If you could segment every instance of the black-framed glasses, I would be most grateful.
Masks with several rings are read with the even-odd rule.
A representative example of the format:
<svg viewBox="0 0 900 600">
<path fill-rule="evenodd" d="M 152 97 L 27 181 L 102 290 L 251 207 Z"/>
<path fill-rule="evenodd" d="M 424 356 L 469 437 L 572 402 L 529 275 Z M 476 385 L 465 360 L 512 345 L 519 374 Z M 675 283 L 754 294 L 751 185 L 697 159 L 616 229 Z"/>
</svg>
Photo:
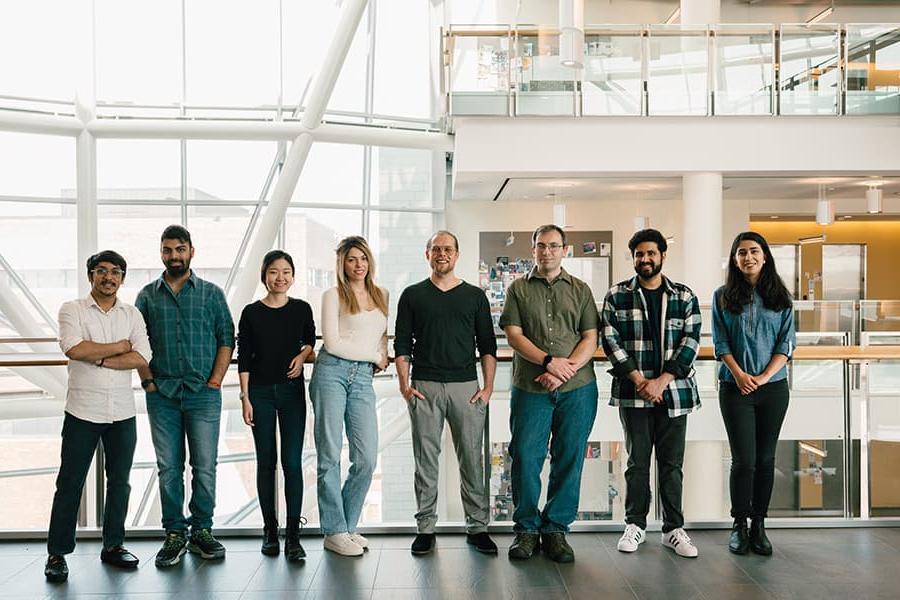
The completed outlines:
<svg viewBox="0 0 900 600">
<path fill-rule="evenodd" d="M 554 243 L 547 244 L 541 243 L 537 243 L 535 246 L 538 251 L 543 251 L 548 249 L 552 251 L 552 252 L 556 252 L 560 250 L 564 247 L 564 244 Z"/>
<path fill-rule="evenodd" d="M 109 269 L 102 267 L 98 267 L 91 270 L 93 274 L 103 277 L 109 275 L 115 278 L 122 278 L 126 272 L 121 269 L 117 268 Z"/>
</svg>

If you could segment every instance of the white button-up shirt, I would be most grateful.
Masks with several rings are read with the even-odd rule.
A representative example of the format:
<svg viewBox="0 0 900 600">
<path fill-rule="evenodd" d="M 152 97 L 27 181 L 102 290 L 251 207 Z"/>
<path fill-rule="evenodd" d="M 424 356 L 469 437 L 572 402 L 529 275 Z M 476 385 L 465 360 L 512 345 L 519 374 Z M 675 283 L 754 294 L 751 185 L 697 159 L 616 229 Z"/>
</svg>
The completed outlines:
<svg viewBox="0 0 900 600">
<path fill-rule="evenodd" d="M 149 364 L 151 357 L 151 349 L 142 315 L 134 306 L 126 304 L 117 299 L 115 304 L 108 312 L 104 312 L 90 294 L 88 297 L 63 303 L 59 312 L 59 336 L 61 349 L 65 353 L 83 341 L 99 343 L 111 343 L 126 339 L 130 341 L 133 350 L 141 354 Z M 132 370 L 117 370 L 97 366 L 91 361 L 69 360 L 68 367 L 68 386 L 65 411 L 80 419 L 97 423 L 110 423 L 130 418 L 136 415 L 132 385 Z"/>
</svg>

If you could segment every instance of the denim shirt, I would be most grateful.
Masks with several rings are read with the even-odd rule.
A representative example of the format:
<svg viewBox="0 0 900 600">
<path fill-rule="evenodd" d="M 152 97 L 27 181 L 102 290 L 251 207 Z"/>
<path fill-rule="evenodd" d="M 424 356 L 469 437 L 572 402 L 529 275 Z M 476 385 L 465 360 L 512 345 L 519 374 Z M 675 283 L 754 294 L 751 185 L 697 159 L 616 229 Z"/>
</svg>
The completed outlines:
<svg viewBox="0 0 900 600">
<path fill-rule="evenodd" d="M 718 360 L 725 354 L 731 354 L 742 370 L 751 375 L 759 375 L 764 371 L 775 354 L 783 354 L 790 359 L 796 346 L 796 338 L 793 307 L 776 312 L 766 308 L 761 297 L 754 288 L 750 303 L 745 305 L 741 314 L 735 314 L 725 309 L 721 304 L 721 298 L 725 287 L 721 287 L 714 292 L 712 308 L 713 325 L 712 330 L 715 355 Z M 723 362 L 719 371 L 719 381 L 735 382 L 734 376 Z M 770 383 L 787 378 L 786 364 L 771 378 Z"/>
</svg>

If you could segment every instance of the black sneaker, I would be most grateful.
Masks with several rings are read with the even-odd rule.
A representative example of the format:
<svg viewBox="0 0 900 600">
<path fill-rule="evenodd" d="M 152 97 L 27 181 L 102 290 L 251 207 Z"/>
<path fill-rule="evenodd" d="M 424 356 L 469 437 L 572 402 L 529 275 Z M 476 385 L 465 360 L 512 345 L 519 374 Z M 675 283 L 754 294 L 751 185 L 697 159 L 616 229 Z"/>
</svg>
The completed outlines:
<svg viewBox="0 0 900 600">
<path fill-rule="evenodd" d="M 306 558 L 306 553 L 300 542 L 300 531 L 307 521 L 303 516 L 297 518 L 289 518 L 287 524 L 285 546 L 285 555 L 288 561 L 294 562 L 302 560 Z"/>
<path fill-rule="evenodd" d="M 436 535 L 433 533 L 418 533 L 411 546 L 411 553 L 414 555 L 425 555 L 430 553 L 434 550 Z"/>
<path fill-rule="evenodd" d="M 125 569 L 134 569 L 138 567 L 139 563 L 139 558 L 121 545 L 110 548 L 105 548 L 101 551 L 100 558 L 101 562 L 117 567 Z"/>
<path fill-rule="evenodd" d="M 205 528 L 192 530 L 190 539 L 187 545 L 187 550 L 193 553 L 199 554 L 204 559 L 219 559 L 224 558 L 226 550 L 222 544 L 216 540 L 209 529 Z"/>
<path fill-rule="evenodd" d="M 277 556 L 280 552 L 279 530 L 277 522 L 264 526 L 263 537 L 261 548 L 261 553 L 268 556 Z"/>
<path fill-rule="evenodd" d="M 545 555 L 552 560 L 559 563 L 569 563 L 574 562 L 574 552 L 570 545 L 567 543 L 564 532 L 551 532 L 542 534 L 541 546 Z"/>
<path fill-rule="evenodd" d="M 512 559 L 530 559 L 534 554 L 540 550 L 541 546 L 540 536 L 536 533 L 519 532 L 516 535 L 513 543 L 508 550 L 508 556 Z"/>
<path fill-rule="evenodd" d="M 180 562 L 182 555 L 186 552 L 187 539 L 185 533 L 181 531 L 168 531 L 162 547 L 158 552 L 155 559 L 155 563 L 157 567 L 165 567 L 172 566 Z"/>
<path fill-rule="evenodd" d="M 54 583 L 62 583 L 66 581 L 69 573 L 65 557 L 61 555 L 49 555 L 45 565 L 44 573 L 47 581 Z"/>
<path fill-rule="evenodd" d="M 746 519 L 744 518 L 735 519 L 730 536 L 729 543 L 729 551 L 740 556 L 748 553 L 750 542 Z"/>
<path fill-rule="evenodd" d="M 486 554 L 492 554 L 496 555 L 498 552 L 497 546 L 489 536 L 487 532 L 480 532 L 473 534 L 467 534 L 466 539 L 467 543 L 474 546 L 477 551 Z"/>
</svg>

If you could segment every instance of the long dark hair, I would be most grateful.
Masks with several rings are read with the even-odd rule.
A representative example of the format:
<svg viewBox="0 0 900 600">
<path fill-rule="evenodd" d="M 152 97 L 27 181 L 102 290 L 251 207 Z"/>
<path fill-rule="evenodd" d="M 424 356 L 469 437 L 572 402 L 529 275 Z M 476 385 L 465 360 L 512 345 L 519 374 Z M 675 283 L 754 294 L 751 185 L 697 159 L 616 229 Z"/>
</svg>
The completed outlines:
<svg viewBox="0 0 900 600">
<path fill-rule="evenodd" d="M 773 255 L 766 240 L 758 233 L 749 231 L 738 234 L 734 239 L 729 256 L 727 277 L 721 300 L 723 307 L 730 312 L 738 314 L 742 312 L 744 306 L 752 301 L 753 286 L 748 282 L 736 264 L 735 256 L 741 241 L 752 241 L 757 243 L 763 251 L 765 260 L 756 285 L 756 290 L 760 295 L 766 308 L 775 311 L 780 311 L 791 307 L 793 301 L 790 293 L 777 272 Z"/>
</svg>

